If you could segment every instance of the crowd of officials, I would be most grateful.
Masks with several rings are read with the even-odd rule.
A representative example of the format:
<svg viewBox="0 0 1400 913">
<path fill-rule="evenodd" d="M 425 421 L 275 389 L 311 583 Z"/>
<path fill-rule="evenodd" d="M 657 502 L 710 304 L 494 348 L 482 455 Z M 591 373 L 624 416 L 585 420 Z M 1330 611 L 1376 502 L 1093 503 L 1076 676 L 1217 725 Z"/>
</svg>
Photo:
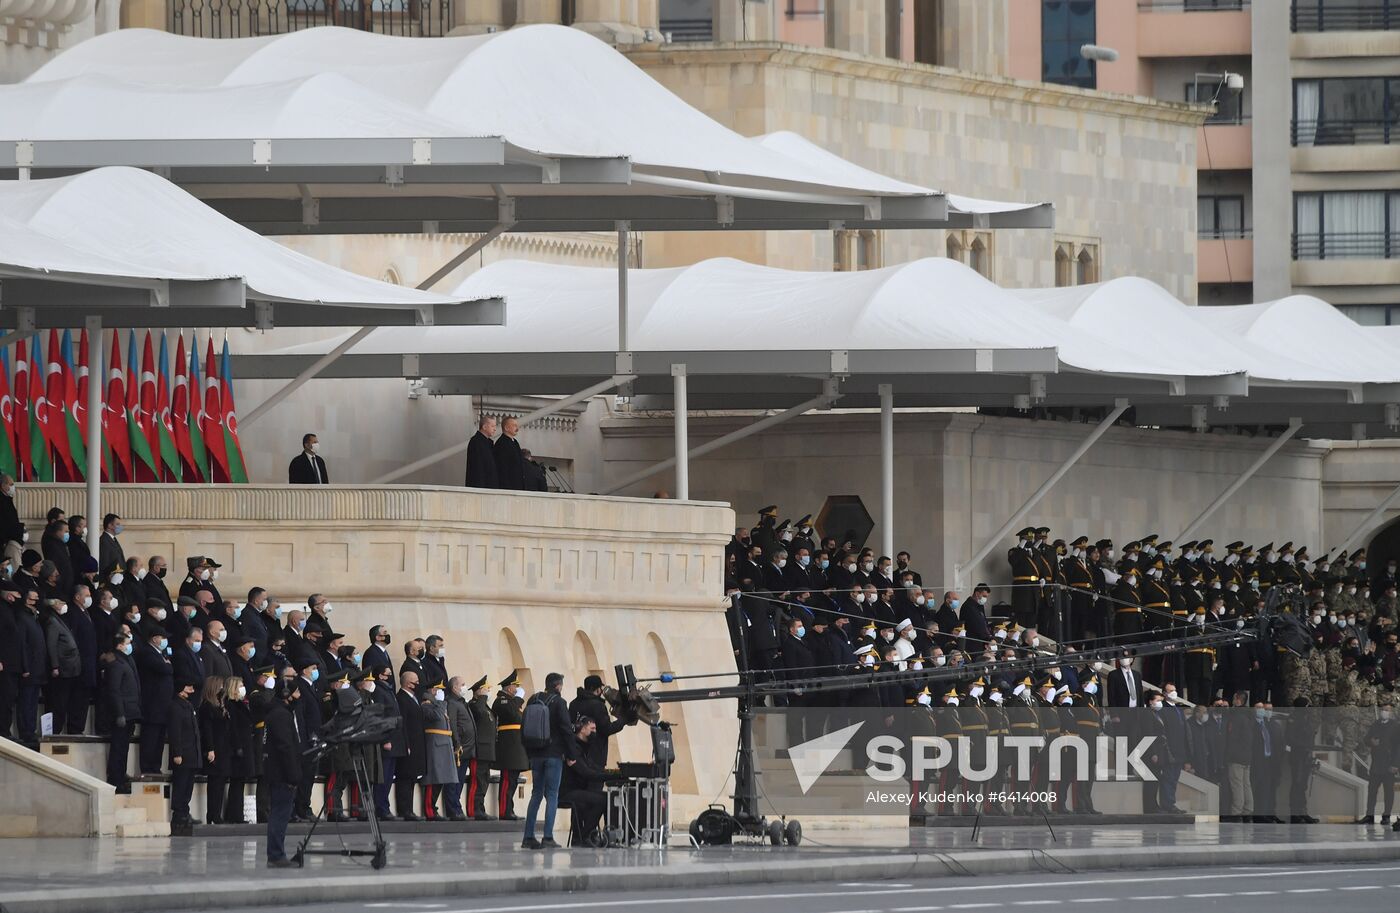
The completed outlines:
<svg viewBox="0 0 1400 913">
<path fill-rule="evenodd" d="M 451 674 L 442 636 L 413 637 L 396 646 L 389 624 L 372 626 L 362 645 L 335 628 L 333 604 L 325 594 L 313 594 L 290 609 L 263 586 L 229 598 L 219 591 L 220 563 L 210 556 L 188 556 L 184 578 L 173 587 L 165 556 L 126 556 L 122 543 L 123 519 L 105 515 L 98 556 L 89 553 L 85 517 L 49 510 L 37 550 L 16 509 L 14 480 L 0 475 L 0 541 L 7 542 L 0 564 L 0 733 L 37 751 L 41 735 L 99 735 L 108 741 L 107 781 L 128 794 L 134 779 L 170 777 L 173 828 L 192 827 L 190 807 L 197 776 L 206 782 L 205 824 L 246 823 L 244 795 L 256 795 L 257 821 L 310 819 L 314 783 L 324 777 L 327 814 L 332 821 L 364 817 L 371 803 L 382 820 L 519 820 L 512 801 L 526 771 L 544 788 L 531 795 L 526 847 L 550 846 L 558 799 L 583 791 L 573 807 L 600 811 L 610 737 L 625 725 L 609 714 L 599 677 L 587 678 L 571 703 L 563 702 L 563 675 L 551 674 L 538 698 L 549 705 L 555 732 L 546 744 L 528 746 L 521 733 L 528 695 L 515 670 L 503 677 Z M 314 739 L 336 711 L 338 690 L 354 688 L 396 721 L 381 745 L 335 747 L 320 761 L 306 760 Z M 543 840 L 535 840 L 533 813 L 541 801 L 548 805 Z M 270 863 L 286 860 L 280 840 L 269 851 Z M 498 789 L 489 811 L 486 798 L 494 776 Z M 137 745 L 135 770 L 128 768 L 133 740 Z M 372 795 L 360 796 L 360 782 L 372 787 Z"/>
<path fill-rule="evenodd" d="M 992 604 L 992 587 L 980 583 L 967 594 L 927 586 L 904 550 L 892 557 L 814 533 L 810 516 L 779 523 L 776 506 L 769 506 L 753 528 L 737 528 L 727 553 L 730 633 L 738 658 L 764 680 L 793 682 L 772 699 L 788 706 L 959 707 L 957 714 L 935 714 L 936 727 L 970 726 L 970 734 L 1087 733 L 1112 728 L 1119 709 L 1162 737 L 1161 752 L 1148 758 L 1159 773 L 1143 808 L 1174 813 L 1177 780 L 1183 770 L 1198 772 L 1221 785 L 1222 811 L 1236 819 L 1275 820 L 1275 794 L 1289 794 L 1289 819 L 1307 823 L 1306 794 L 1315 743 L 1329 743 L 1369 759 L 1372 805 L 1380 794 L 1388 821 L 1400 757 L 1400 727 L 1393 723 L 1388 701 L 1400 678 L 1396 561 L 1368 569 L 1365 550 L 1312 558 L 1302 546 L 1232 542 L 1218 551 L 1210 539 L 1177 544 L 1149 535 L 1118 548 L 1109 540 L 1051 540 L 1047 527 L 1022 529 L 1009 553 L 1010 600 Z M 918 672 L 876 685 L 804 694 L 801 683 L 812 678 L 883 670 Z M 1193 643 L 1191 637 L 1247 629 L 1264 635 L 1223 644 Z M 1123 648 L 1112 663 L 1082 662 L 1077 653 L 1106 647 Z M 1068 788 L 1057 791 L 1057 810 L 1093 812 L 1087 794 L 1074 809 Z M 1041 671 L 1024 678 L 1010 663 L 1034 657 Z M 1181 640 L 1183 647 L 1165 655 L 1145 646 Z M 1289 623 L 1260 626 L 1259 619 L 1278 615 Z M 1303 709 L 1332 707 L 1345 711 L 1323 715 Z"/>
</svg>

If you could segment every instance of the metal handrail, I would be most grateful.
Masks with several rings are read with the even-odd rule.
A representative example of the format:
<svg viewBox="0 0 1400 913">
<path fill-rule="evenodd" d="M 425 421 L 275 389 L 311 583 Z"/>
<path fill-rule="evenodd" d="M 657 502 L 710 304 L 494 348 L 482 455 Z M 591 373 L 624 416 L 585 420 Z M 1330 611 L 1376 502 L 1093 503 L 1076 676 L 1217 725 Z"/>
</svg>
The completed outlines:
<svg viewBox="0 0 1400 913">
<path fill-rule="evenodd" d="M 1386 31 L 1400 29 L 1400 2 L 1385 0 L 1378 2 L 1336 2 L 1332 0 L 1293 0 L 1290 13 L 1290 24 L 1292 32 L 1369 31 Z"/>
<path fill-rule="evenodd" d="M 1389 144 L 1395 134 L 1400 133 L 1400 118 L 1334 118 L 1320 118 L 1294 119 L 1291 124 L 1291 141 L 1294 146 Z"/>
<path fill-rule="evenodd" d="M 1292 239 L 1292 259 L 1297 260 L 1345 259 L 1392 259 L 1400 257 L 1400 232 L 1375 231 L 1371 232 L 1340 232 L 1294 233 Z"/>
<path fill-rule="evenodd" d="M 171 33 L 203 38 L 232 38 L 289 33 L 315 27 L 333 25 L 371 32 L 414 37 L 441 37 L 452 29 L 454 21 L 454 0 L 167 0 L 167 28 Z"/>
</svg>

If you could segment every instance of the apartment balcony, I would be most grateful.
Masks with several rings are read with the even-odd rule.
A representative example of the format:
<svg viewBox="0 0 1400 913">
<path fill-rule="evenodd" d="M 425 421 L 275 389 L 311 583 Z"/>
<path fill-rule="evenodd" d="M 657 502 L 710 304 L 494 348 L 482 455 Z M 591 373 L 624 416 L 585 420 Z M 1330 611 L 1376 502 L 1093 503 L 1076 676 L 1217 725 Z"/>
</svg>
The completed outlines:
<svg viewBox="0 0 1400 913">
<path fill-rule="evenodd" d="M 1198 129 L 1197 144 L 1197 168 L 1201 171 L 1249 170 L 1253 168 L 1252 148 L 1252 128 L 1248 122 L 1233 123 L 1227 122 L 1209 122 Z"/>
<path fill-rule="evenodd" d="M 338 26 L 379 33 L 415 37 L 442 37 L 455 26 L 454 0 L 167 0 L 167 29 L 172 33 L 205 38 L 234 38 L 287 33 L 320 26 Z"/>
<path fill-rule="evenodd" d="M 1353 32 L 1387 31 L 1400 30 L 1400 0 L 1357 0 L 1353 3 L 1342 0 L 1294 0 L 1291 9 L 1291 30 L 1296 33 Z"/>
<path fill-rule="evenodd" d="M 1400 284 L 1400 232 L 1373 231 L 1361 232 L 1295 233 L 1292 240 L 1292 281 L 1295 286 L 1360 286 Z"/>
<path fill-rule="evenodd" d="M 1142 58 L 1242 57 L 1251 55 L 1251 24 L 1249 4 L 1246 0 L 1139 0 L 1137 23 L 1137 53 Z"/>
<path fill-rule="evenodd" d="M 1199 283 L 1241 283 L 1253 281 L 1253 243 L 1251 234 L 1248 230 L 1238 231 L 1203 233 L 1198 236 L 1197 266 Z"/>
</svg>

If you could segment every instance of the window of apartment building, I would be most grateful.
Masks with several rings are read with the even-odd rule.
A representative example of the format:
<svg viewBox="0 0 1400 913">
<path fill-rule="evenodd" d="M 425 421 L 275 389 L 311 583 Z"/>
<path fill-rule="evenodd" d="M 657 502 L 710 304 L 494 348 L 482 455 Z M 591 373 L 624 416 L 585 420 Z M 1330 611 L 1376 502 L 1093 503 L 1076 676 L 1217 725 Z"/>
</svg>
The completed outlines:
<svg viewBox="0 0 1400 913">
<path fill-rule="evenodd" d="M 1400 29 L 1400 0 L 1293 0 L 1291 11 L 1291 27 L 1294 32 L 1369 31 Z"/>
<path fill-rule="evenodd" d="M 713 0 L 660 0 L 659 13 L 659 23 L 662 33 L 669 36 L 671 41 L 679 43 L 688 42 L 701 42 L 713 40 Z"/>
<path fill-rule="evenodd" d="M 1400 191 L 1358 191 L 1354 192 L 1324 192 L 1294 193 L 1293 257 L 1297 260 L 1326 259 L 1389 259 L 1400 256 Z"/>
<path fill-rule="evenodd" d="M 1096 0 L 1042 0 L 1042 81 L 1091 89 L 1096 87 L 1096 69 L 1094 61 L 1086 60 L 1080 54 L 1081 46 L 1096 42 Z"/>
<path fill-rule="evenodd" d="M 1182 6 L 1185 11 L 1206 11 L 1229 10 L 1240 10 L 1245 8 L 1247 0 L 1183 0 Z M 1167 3 L 1162 5 L 1171 5 Z"/>
<path fill-rule="evenodd" d="M 1400 136 L 1400 77 L 1349 77 L 1295 80 L 1292 131 L 1293 144 L 1300 146 L 1390 143 L 1392 135 Z"/>
<path fill-rule="evenodd" d="M 1207 124 L 1241 124 L 1247 120 L 1245 92 L 1238 93 L 1222 89 L 1217 96 L 1217 81 L 1211 81 L 1184 83 L 1183 98 L 1188 103 L 1210 104 L 1214 97 L 1215 111 L 1207 120 Z"/>
<path fill-rule="evenodd" d="M 1235 239 L 1245 237 L 1246 233 L 1244 221 L 1244 200 L 1242 195 L 1208 195 L 1198 197 L 1198 237 L 1206 239 Z"/>
<path fill-rule="evenodd" d="M 880 231 L 864 229 L 862 230 L 840 230 L 834 233 L 834 270 L 839 271 L 851 271 L 877 268 L 883 265 L 882 237 Z"/>
<path fill-rule="evenodd" d="M 1366 326 L 1388 326 L 1400 324 L 1400 305 L 1340 305 L 1336 307 L 1339 311 L 1357 323 Z"/>
</svg>

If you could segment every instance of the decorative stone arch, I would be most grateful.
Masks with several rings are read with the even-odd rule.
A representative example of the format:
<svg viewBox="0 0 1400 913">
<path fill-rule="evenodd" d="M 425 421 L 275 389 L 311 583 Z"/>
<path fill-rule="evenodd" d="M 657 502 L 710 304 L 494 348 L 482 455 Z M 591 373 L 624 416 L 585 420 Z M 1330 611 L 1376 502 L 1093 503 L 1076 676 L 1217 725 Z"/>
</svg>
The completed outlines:
<svg viewBox="0 0 1400 913">
<path fill-rule="evenodd" d="M 688 726 L 680 725 L 671 729 L 676 758 L 671 773 L 673 791 L 692 793 L 698 789 L 694 766 L 694 761 L 689 743 Z M 649 631 L 646 640 L 655 664 L 655 673 L 673 671 L 668 652 L 659 635 Z M 675 682 L 668 685 L 654 684 L 653 690 L 670 690 L 675 688 Z M 663 719 L 667 711 L 685 706 L 680 704 L 663 705 Z M 653 677 L 638 669 L 638 677 Z"/>
<path fill-rule="evenodd" d="M 580 684 L 585 676 L 592 674 L 600 675 L 606 683 L 608 678 L 598 656 L 590 637 L 583 630 L 577 630 L 573 642 L 571 661 L 571 667 L 578 674 Z"/>
<path fill-rule="evenodd" d="M 381 278 L 383 282 L 399 286 L 403 285 L 402 278 L 397 268 L 391 265 L 386 268 Z"/>
<path fill-rule="evenodd" d="M 1368 534 L 1366 542 L 1367 576 L 1373 579 L 1382 574 L 1389 559 L 1400 558 L 1400 516 L 1392 516 L 1382 520 L 1374 532 Z M 1374 599 L 1379 593 L 1372 593 Z"/>
<path fill-rule="evenodd" d="M 1091 284 L 1098 281 L 1099 270 L 1095 249 L 1089 245 L 1083 245 L 1080 249 L 1075 259 L 1075 285 Z"/>
<path fill-rule="evenodd" d="M 529 694 L 533 694 L 537 689 L 530 668 L 527 666 L 519 640 L 509 627 L 504 627 L 500 630 L 496 655 L 509 663 L 511 667 L 517 670 L 519 680 Z M 488 684 L 494 687 L 495 683 L 488 674 Z M 477 676 L 473 676 L 471 681 L 475 681 Z"/>
<path fill-rule="evenodd" d="M 968 265 L 976 272 L 986 278 L 991 279 L 992 268 L 990 247 L 985 237 L 978 235 L 973 240 L 968 250 Z"/>
<path fill-rule="evenodd" d="M 1067 243 L 1058 243 L 1055 247 L 1054 259 L 1055 269 L 1055 287 L 1067 287 L 1074 284 L 1074 262 L 1071 250 L 1071 245 Z"/>
<path fill-rule="evenodd" d="M 945 240 L 945 251 L 947 258 L 960 263 L 964 262 L 964 256 L 965 250 L 961 236 L 957 233 L 949 232 Z"/>
</svg>

